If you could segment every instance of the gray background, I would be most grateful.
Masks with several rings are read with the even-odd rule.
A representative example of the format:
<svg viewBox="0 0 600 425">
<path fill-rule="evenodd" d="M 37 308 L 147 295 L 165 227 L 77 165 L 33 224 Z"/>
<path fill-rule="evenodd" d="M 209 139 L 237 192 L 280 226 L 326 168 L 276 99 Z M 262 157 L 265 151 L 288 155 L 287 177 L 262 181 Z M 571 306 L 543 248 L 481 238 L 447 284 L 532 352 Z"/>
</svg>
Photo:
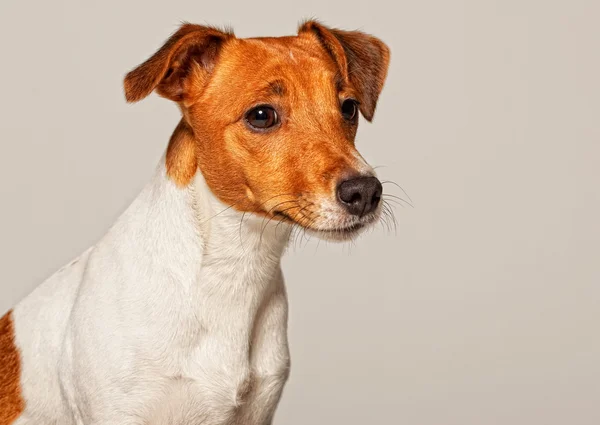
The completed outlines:
<svg viewBox="0 0 600 425">
<path fill-rule="evenodd" d="M 179 118 L 176 106 L 155 96 L 133 106 L 124 104 L 121 76 L 152 53 L 183 19 L 197 23 L 230 24 L 241 37 L 292 34 L 301 18 L 316 16 L 330 25 L 372 32 L 392 46 L 392 66 L 373 125 L 362 122 L 357 146 L 384 178 L 398 181 L 414 200 L 415 208 L 397 208 L 398 235 L 378 230 L 353 245 L 299 244 L 284 260 L 291 304 L 290 328 L 293 370 L 277 416 L 277 424 L 437 424 L 600 424 L 600 227 L 599 164 L 600 154 L 600 3 L 596 1 L 310 1 L 289 3 L 256 1 L 175 1 L 99 2 L 2 0 L 0 7 L 1 96 L 0 100 L 2 164 L 0 171 L 0 312 L 8 309 L 48 275 L 99 238 L 150 177 Z"/>
</svg>

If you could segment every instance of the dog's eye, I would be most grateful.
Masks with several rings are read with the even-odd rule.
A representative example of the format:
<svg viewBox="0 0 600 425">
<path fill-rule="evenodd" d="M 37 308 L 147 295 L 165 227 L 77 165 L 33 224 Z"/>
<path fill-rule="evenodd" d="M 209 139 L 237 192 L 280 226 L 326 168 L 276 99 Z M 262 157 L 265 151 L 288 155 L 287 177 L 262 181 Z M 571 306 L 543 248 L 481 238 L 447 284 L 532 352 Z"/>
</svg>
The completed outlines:
<svg viewBox="0 0 600 425">
<path fill-rule="evenodd" d="M 341 107 L 341 111 L 344 118 L 349 121 L 353 121 L 355 118 L 357 114 L 357 103 L 358 102 L 353 99 L 348 99 L 344 100 Z"/>
<path fill-rule="evenodd" d="M 253 127 L 259 129 L 266 129 L 272 127 L 278 123 L 278 116 L 276 112 L 272 107 L 268 106 L 259 106 L 247 112 L 246 118 L 247 122 Z"/>
</svg>

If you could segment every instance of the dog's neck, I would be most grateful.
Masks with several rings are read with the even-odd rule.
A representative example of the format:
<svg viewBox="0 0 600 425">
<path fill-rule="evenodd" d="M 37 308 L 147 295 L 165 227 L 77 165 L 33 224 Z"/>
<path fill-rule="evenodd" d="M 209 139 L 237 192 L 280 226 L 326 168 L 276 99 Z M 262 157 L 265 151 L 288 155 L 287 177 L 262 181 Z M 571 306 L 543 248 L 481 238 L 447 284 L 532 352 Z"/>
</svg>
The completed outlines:
<svg viewBox="0 0 600 425">
<path fill-rule="evenodd" d="M 241 213 L 235 209 L 235 205 L 225 205 L 216 198 L 206 183 L 200 170 L 198 170 L 189 190 L 193 208 L 197 215 L 199 234 L 203 242 L 203 257 L 207 258 L 232 261 L 231 265 L 238 263 L 249 265 L 257 261 L 261 263 L 266 262 L 275 264 L 279 262 L 287 244 L 290 234 L 290 228 L 287 224 L 264 217 L 259 217 L 251 213 Z"/>
<path fill-rule="evenodd" d="M 134 261 L 141 269 L 158 270 L 187 287 L 209 284 L 234 286 L 239 285 L 250 288 L 263 286 L 278 272 L 281 257 L 289 239 L 290 229 L 287 224 L 240 212 L 233 206 L 224 204 L 218 200 L 207 185 L 200 170 L 197 171 L 192 181 L 184 187 L 179 186 L 166 174 L 164 157 L 157 169 L 153 178 L 117 223 L 111 232 L 111 237 L 119 239 L 120 254 Z"/>
</svg>

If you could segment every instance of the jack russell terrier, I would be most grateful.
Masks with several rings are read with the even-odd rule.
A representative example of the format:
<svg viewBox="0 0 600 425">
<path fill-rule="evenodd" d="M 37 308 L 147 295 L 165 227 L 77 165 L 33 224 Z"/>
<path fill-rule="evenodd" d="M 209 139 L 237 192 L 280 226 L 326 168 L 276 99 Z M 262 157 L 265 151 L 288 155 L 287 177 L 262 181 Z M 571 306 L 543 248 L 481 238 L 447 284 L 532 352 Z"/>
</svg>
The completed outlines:
<svg viewBox="0 0 600 425">
<path fill-rule="evenodd" d="M 178 104 L 182 115 L 153 179 L 97 244 L 54 274 L 0 319 L 0 425 L 270 425 L 290 368 L 287 338 L 287 301 L 280 260 L 294 228 L 331 240 L 349 240 L 382 217 L 382 184 L 354 146 L 359 111 L 370 122 L 387 73 L 390 49 L 380 40 L 364 33 L 327 28 L 315 20 L 302 23 L 296 36 L 237 39 L 231 32 L 184 23 L 155 54 L 124 77 L 124 89 L 127 102 L 138 102 L 154 91 Z"/>
</svg>

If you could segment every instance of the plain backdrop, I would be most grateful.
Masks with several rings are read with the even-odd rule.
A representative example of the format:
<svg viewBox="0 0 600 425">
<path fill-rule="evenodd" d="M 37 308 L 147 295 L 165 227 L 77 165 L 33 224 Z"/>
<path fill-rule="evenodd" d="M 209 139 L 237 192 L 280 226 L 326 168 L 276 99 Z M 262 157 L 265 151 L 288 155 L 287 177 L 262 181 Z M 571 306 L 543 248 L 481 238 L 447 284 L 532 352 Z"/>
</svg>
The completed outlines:
<svg viewBox="0 0 600 425">
<path fill-rule="evenodd" d="M 596 1 L 507 0 L 343 1 L 248 2 L 244 1 L 2 1 L 0 5 L 0 150 L 0 313 L 7 310 L 56 269 L 99 239 L 150 177 L 179 118 L 175 105 L 154 95 L 139 104 L 126 105 L 122 92 L 122 76 L 154 52 L 181 21 L 232 26 L 239 37 L 293 35 L 300 20 L 314 16 L 333 26 L 370 32 L 387 42 L 393 52 L 390 71 L 373 125 L 362 121 L 356 144 L 384 180 L 394 180 L 407 191 L 416 207 L 396 208 L 397 233 L 380 228 L 352 245 L 299 242 L 283 260 L 291 306 L 290 333 L 293 369 L 276 418 L 276 424 L 549 425 L 600 424 L 600 94 L 600 3 Z M 404 196 L 394 185 L 385 185 L 392 194 Z"/>
</svg>

